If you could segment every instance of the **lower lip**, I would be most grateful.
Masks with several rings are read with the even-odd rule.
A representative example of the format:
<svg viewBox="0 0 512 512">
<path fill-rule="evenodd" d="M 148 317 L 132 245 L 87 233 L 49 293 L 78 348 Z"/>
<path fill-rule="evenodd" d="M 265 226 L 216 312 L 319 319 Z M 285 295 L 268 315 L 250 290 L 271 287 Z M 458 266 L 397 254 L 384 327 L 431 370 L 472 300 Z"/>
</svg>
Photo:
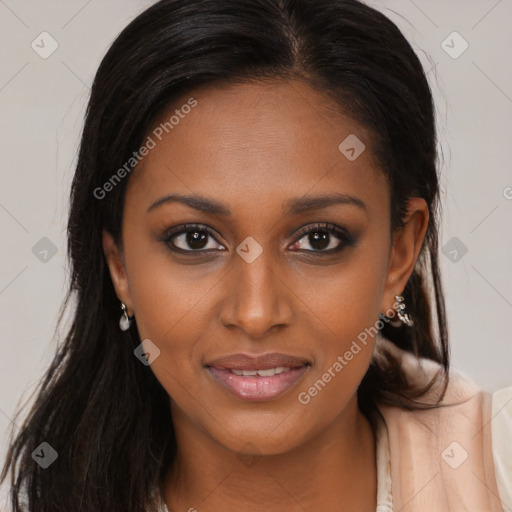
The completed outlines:
<svg viewBox="0 0 512 512">
<path fill-rule="evenodd" d="M 289 371 L 268 377 L 252 376 L 240 376 L 233 373 L 228 370 L 211 367 L 207 368 L 211 375 L 223 386 L 235 396 L 245 401 L 266 401 L 275 399 L 287 392 L 296 385 L 308 369 L 309 365 L 293 368 Z"/>
</svg>

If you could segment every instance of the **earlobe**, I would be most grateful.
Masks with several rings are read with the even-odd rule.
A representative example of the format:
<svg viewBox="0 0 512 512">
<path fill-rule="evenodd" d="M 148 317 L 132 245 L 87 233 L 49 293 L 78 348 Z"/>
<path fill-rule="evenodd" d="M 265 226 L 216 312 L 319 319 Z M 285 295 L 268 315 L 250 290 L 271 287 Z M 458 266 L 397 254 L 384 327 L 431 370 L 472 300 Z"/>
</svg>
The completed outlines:
<svg viewBox="0 0 512 512">
<path fill-rule="evenodd" d="M 423 198 L 414 197 L 409 199 L 407 213 L 403 220 L 404 224 L 401 228 L 397 230 L 393 237 L 393 244 L 386 282 L 386 286 L 381 307 L 381 311 L 385 312 L 391 308 L 395 301 L 394 299 L 395 295 L 401 295 L 414 269 L 425 238 L 428 227 L 429 217 L 428 205 Z"/>
<path fill-rule="evenodd" d="M 129 315 L 131 315 L 133 310 L 126 271 L 121 253 L 111 234 L 107 231 L 103 229 L 102 241 L 104 253 L 114 288 L 119 299 L 121 301 L 126 305 Z"/>
</svg>

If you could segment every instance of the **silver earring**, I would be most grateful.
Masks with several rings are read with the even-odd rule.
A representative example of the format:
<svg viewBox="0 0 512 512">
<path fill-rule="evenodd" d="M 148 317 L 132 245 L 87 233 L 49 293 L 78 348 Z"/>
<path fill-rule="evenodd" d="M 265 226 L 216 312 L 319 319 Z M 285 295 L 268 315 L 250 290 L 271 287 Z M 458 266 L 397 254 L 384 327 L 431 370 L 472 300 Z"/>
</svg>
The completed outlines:
<svg viewBox="0 0 512 512">
<path fill-rule="evenodd" d="M 414 323 L 409 314 L 405 313 L 404 311 L 406 307 L 404 297 L 400 295 L 395 295 L 395 299 L 397 303 L 397 313 L 398 317 L 401 321 L 403 323 L 410 327 L 414 325 Z"/>
<path fill-rule="evenodd" d="M 130 317 L 128 313 L 126 305 L 122 302 L 121 303 L 121 307 L 123 311 L 119 321 L 119 326 L 122 331 L 127 331 L 130 327 L 132 323 L 133 315 Z"/>
</svg>

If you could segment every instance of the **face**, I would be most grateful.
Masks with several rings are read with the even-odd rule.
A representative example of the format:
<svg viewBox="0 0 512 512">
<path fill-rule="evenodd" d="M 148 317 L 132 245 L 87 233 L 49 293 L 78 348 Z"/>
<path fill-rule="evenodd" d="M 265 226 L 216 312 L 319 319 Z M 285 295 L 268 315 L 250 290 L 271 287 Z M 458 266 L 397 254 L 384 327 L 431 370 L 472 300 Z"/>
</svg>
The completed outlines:
<svg viewBox="0 0 512 512">
<path fill-rule="evenodd" d="M 280 453 L 306 442 L 343 418 L 370 363 L 375 342 L 373 331 L 381 313 L 389 311 L 411 274 L 425 233 L 428 217 L 423 199 L 412 199 L 405 228 L 390 237 L 390 188 L 372 155 L 371 133 L 343 114 L 324 96 L 301 82 L 275 82 L 195 90 L 170 112 L 165 112 L 149 133 L 155 144 L 129 178 L 124 206 L 121 254 L 108 233 L 104 233 L 104 247 L 117 295 L 135 316 L 139 334 L 150 354 L 154 345 L 161 351 L 150 367 L 169 395 L 177 433 L 192 430 L 237 453 L 250 443 L 262 454 Z M 175 119 L 163 130 L 160 124 L 175 115 Z"/>
</svg>

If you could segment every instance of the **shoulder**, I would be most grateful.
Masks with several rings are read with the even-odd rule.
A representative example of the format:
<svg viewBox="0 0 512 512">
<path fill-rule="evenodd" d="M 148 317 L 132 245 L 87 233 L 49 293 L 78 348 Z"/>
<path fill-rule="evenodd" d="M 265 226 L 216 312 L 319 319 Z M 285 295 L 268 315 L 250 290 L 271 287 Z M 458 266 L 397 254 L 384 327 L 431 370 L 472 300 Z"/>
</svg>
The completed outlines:
<svg viewBox="0 0 512 512">
<path fill-rule="evenodd" d="M 491 422 L 492 440 L 492 447 L 494 463 L 496 470 L 496 479 L 500 497 L 504 504 L 510 509 L 512 509 L 512 385 L 510 387 L 494 392 L 492 396 Z"/>
<path fill-rule="evenodd" d="M 512 447 L 512 387 L 490 395 L 481 389 L 465 375 L 456 370 L 450 370 L 443 399 L 439 401 L 445 383 L 440 365 L 431 360 L 417 359 L 414 355 L 400 349 L 384 338 L 380 338 L 374 357 L 378 359 L 384 351 L 390 352 L 398 361 L 408 381 L 421 386 L 427 384 L 437 377 L 431 388 L 419 401 L 435 407 L 423 410 L 408 410 L 400 407 L 377 404 L 385 423 L 388 433 L 392 473 L 394 501 L 404 504 L 412 500 L 405 510 L 460 509 L 462 503 L 470 510 L 477 510 L 476 505 L 482 510 L 501 511 L 502 504 L 507 503 L 512 493 L 512 455 L 503 456 L 503 446 Z M 420 492 L 421 488 L 429 491 Z"/>
</svg>

